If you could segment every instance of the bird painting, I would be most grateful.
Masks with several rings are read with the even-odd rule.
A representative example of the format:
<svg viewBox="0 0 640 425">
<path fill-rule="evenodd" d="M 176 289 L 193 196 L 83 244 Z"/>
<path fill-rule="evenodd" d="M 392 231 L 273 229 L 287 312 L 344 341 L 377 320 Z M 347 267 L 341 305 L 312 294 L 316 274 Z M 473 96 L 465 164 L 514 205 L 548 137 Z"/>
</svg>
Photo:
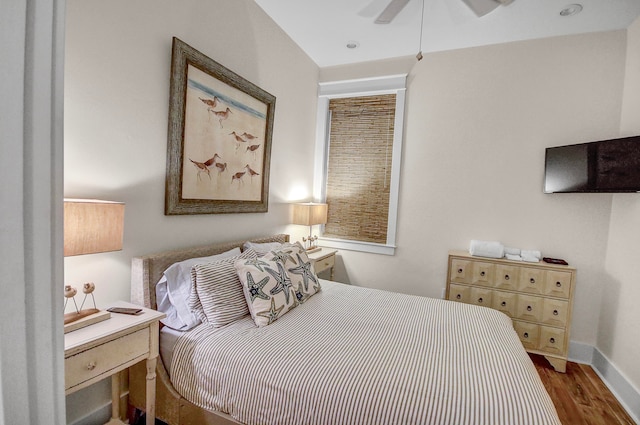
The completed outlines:
<svg viewBox="0 0 640 425">
<path fill-rule="evenodd" d="M 202 162 L 195 161 L 190 158 L 189 159 L 194 165 L 197 169 L 197 180 L 201 180 L 200 173 L 204 172 L 208 175 L 209 179 L 211 179 L 209 167 L 215 164 L 217 159 L 222 159 L 216 152 L 213 157 L 206 161 Z"/>
<path fill-rule="evenodd" d="M 227 168 L 227 164 L 226 162 L 224 163 L 216 163 L 215 165 L 217 168 L 218 172 L 218 176 L 220 176 Z"/>
<path fill-rule="evenodd" d="M 243 178 L 246 173 L 246 171 L 242 171 L 244 172 L 237 172 L 233 175 L 231 181 L 231 183 L 232 185 L 235 180 L 238 180 L 238 187 L 242 186 L 244 183 Z"/>
<path fill-rule="evenodd" d="M 224 111 L 212 111 L 213 114 L 218 118 L 219 122 L 221 128 L 224 128 L 222 124 L 222 120 L 227 120 L 232 111 L 227 107 Z"/>
<path fill-rule="evenodd" d="M 257 150 L 260 146 L 260 144 L 256 145 L 252 145 L 247 147 L 245 151 L 245 152 L 249 152 L 253 154 L 253 158 L 255 162 L 256 158 L 256 152 Z"/>
<path fill-rule="evenodd" d="M 244 139 L 240 136 L 234 131 L 228 135 L 234 135 L 234 139 L 236 144 L 236 152 L 242 143 L 247 143 L 247 140 Z"/>
<path fill-rule="evenodd" d="M 251 183 L 254 176 L 259 176 L 260 174 L 254 170 L 250 168 L 251 167 L 247 164 L 245 167 L 245 168 L 249 174 L 251 178 Z"/>
<path fill-rule="evenodd" d="M 241 136 L 249 141 L 253 140 L 259 138 L 251 134 L 244 132 Z"/>
</svg>

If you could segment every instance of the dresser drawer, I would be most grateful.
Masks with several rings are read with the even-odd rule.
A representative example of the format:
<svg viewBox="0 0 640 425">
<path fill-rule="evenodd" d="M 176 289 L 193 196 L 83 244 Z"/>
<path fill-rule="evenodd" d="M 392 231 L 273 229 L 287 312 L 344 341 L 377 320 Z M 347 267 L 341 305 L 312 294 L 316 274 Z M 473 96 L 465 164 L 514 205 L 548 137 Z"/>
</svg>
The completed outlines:
<svg viewBox="0 0 640 425">
<path fill-rule="evenodd" d="M 470 261 L 458 259 L 452 259 L 451 262 L 450 277 L 450 281 L 454 283 L 470 283 L 472 279 L 473 269 L 473 263 Z"/>
<path fill-rule="evenodd" d="M 546 276 L 544 288 L 544 294 L 561 298 L 569 298 L 571 282 L 571 276 L 572 276 L 570 272 L 554 271 L 547 271 Z"/>
<path fill-rule="evenodd" d="M 513 321 L 514 327 L 525 349 L 537 349 L 540 344 L 539 340 L 540 336 L 540 326 L 535 324 L 523 322 Z"/>
<path fill-rule="evenodd" d="M 515 266 L 506 265 L 498 264 L 496 267 L 494 282 L 494 286 L 496 289 L 513 290 L 518 290 L 518 274 L 519 268 Z"/>
<path fill-rule="evenodd" d="M 470 303 L 470 287 L 461 285 L 450 284 L 449 290 L 449 294 L 448 299 L 454 301 L 466 303 Z"/>
<path fill-rule="evenodd" d="M 69 357 L 65 359 L 65 388 L 68 389 L 115 369 L 129 361 L 138 357 L 143 356 L 149 352 L 149 328 L 145 328 L 133 333 L 97 346 Z"/>
<path fill-rule="evenodd" d="M 334 255 L 329 256 L 329 257 L 315 261 L 314 264 L 314 269 L 316 273 L 317 274 L 318 274 L 324 271 L 332 268 L 335 264 L 335 255 Z"/>
<path fill-rule="evenodd" d="M 495 265 L 490 263 L 480 262 L 474 262 L 473 267 L 472 284 L 475 285 L 489 287 L 493 286 L 494 282 L 494 275 Z"/>
<path fill-rule="evenodd" d="M 544 290 L 544 284 L 545 270 L 541 269 L 525 267 L 520 269 L 518 282 L 519 280 L 518 290 L 524 292 L 535 294 L 542 294 Z"/>
<path fill-rule="evenodd" d="M 564 328 L 567 323 L 569 305 L 568 301 L 559 300 L 547 298 L 544 301 L 542 317 L 542 323 L 548 325 L 560 327 Z"/>
<path fill-rule="evenodd" d="M 492 303 L 492 298 L 493 292 L 490 288 L 472 287 L 470 292 L 470 296 L 469 303 L 481 306 L 491 307 Z"/>
<path fill-rule="evenodd" d="M 494 291 L 492 299 L 492 308 L 500 311 L 506 314 L 511 318 L 515 317 L 516 313 L 517 303 L 517 295 L 513 293 L 497 291 Z"/>
<path fill-rule="evenodd" d="M 547 353 L 562 355 L 565 355 L 565 332 L 563 329 L 553 328 L 545 326 L 540 326 L 540 339 L 538 349 Z"/>
<path fill-rule="evenodd" d="M 536 322 L 540 322 L 542 318 L 543 309 L 543 305 L 544 299 L 539 297 L 527 295 L 519 294 L 517 300 L 516 318 L 524 320 Z"/>
</svg>

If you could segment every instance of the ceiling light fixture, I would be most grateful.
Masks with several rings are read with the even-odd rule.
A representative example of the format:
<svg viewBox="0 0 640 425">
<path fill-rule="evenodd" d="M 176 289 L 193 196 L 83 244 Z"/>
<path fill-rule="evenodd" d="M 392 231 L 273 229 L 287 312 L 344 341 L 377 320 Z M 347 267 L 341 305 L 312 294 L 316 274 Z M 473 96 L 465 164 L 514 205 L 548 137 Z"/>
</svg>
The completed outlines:
<svg viewBox="0 0 640 425">
<path fill-rule="evenodd" d="M 560 11 L 560 16 L 566 17 L 575 15 L 579 13 L 583 10 L 583 6 L 580 4 L 572 4 L 568 5 Z"/>
<path fill-rule="evenodd" d="M 348 41 L 346 45 L 347 48 L 350 49 L 354 49 L 358 47 L 359 47 L 359 43 L 356 41 Z"/>
<path fill-rule="evenodd" d="M 420 61 L 423 59 L 422 48 L 423 25 L 424 23 L 424 0 L 422 0 L 421 19 L 420 30 L 419 47 L 419 51 L 416 56 L 417 60 Z"/>
</svg>

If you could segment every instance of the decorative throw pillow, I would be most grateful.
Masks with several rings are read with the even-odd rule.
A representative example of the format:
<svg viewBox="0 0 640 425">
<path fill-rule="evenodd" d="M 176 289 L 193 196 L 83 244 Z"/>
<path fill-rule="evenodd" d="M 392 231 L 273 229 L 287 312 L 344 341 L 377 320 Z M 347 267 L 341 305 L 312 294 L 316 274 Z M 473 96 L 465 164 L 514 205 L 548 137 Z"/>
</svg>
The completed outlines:
<svg viewBox="0 0 640 425">
<path fill-rule="evenodd" d="M 256 326 L 261 327 L 269 325 L 293 308 L 298 304 L 291 280 L 282 262 L 274 260 L 266 260 L 262 258 L 236 261 L 235 267 L 243 289 L 247 305 Z"/>
<path fill-rule="evenodd" d="M 303 303 L 309 298 L 321 290 L 320 282 L 315 272 L 313 264 L 309 258 L 303 246 L 298 242 L 291 244 L 285 244 L 279 249 L 271 252 L 262 258 L 282 262 L 290 278 L 298 302 Z"/>
<path fill-rule="evenodd" d="M 241 283 L 236 272 L 234 265 L 236 261 L 257 258 L 255 251 L 248 250 L 239 255 L 223 259 L 214 262 L 194 265 L 191 271 L 193 288 L 189 300 L 189 306 L 199 317 L 202 322 L 218 327 L 224 326 L 247 315 L 248 311 Z"/>
</svg>

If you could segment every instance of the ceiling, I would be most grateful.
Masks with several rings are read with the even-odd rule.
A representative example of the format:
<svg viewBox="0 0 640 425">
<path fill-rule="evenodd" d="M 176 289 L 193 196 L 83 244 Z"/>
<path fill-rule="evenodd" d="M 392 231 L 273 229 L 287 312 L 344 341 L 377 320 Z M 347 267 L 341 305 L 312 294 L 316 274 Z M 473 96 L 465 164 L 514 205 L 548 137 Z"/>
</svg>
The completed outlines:
<svg viewBox="0 0 640 425">
<path fill-rule="evenodd" d="M 462 0 L 424 0 L 424 19 L 421 47 L 420 43 L 422 0 L 411 0 L 390 24 L 374 24 L 375 19 L 391 0 L 255 0 L 258 5 L 299 45 L 319 67 L 324 67 L 413 55 L 421 49 L 424 54 L 432 52 L 515 41 L 591 32 L 625 29 L 640 15 L 640 0 L 514 0 L 511 4 L 500 6 L 482 17 L 478 17 Z M 580 13 L 570 16 L 561 16 L 560 11 L 572 3 L 579 3 L 584 7 Z M 358 47 L 350 49 L 345 46 L 354 41 Z"/>
</svg>

